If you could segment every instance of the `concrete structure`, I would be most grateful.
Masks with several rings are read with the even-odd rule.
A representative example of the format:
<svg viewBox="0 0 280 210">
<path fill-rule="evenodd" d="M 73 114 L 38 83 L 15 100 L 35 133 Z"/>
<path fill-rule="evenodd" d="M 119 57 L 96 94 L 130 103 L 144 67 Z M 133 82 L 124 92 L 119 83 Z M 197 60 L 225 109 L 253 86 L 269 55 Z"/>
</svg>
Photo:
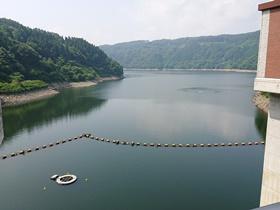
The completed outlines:
<svg viewBox="0 0 280 210">
<path fill-rule="evenodd" d="M 280 208 L 280 203 L 276 203 L 278 204 L 274 204 L 259 208 L 255 209 L 252 210 L 279 210 Z"/>
<path fill-rule="evenodd" d="M 262 22 L 260 40 L 257 77 L 255 80 L 255 84 L 254 89 L 258 91 L 268 92 L 271 93 L 270 104 L 268 115 L 267 133 L 266 140 L 262 185 L 260 206 L 263 206 L 275 203 L 280 202 L 280 0 L 275 0 L 270 2 L 259 5 L 259 11 L 262 11 Z"/>
<path fill-rule="evenodd" d="M 1 146 L 4 136 L 3 126 L 2 115 L 2 109 L 1 105 L 2 107 L 1 102 L 1 98 L 0 101 L 0 144 Z"/>
</svg>

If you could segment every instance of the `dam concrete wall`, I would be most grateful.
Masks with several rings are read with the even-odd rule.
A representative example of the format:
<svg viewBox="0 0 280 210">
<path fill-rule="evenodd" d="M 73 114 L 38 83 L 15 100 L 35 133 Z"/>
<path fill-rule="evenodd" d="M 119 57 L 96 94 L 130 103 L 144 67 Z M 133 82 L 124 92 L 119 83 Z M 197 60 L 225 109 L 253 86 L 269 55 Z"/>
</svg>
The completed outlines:
<svg viewBox="0 0 280 210">
<path fill-rule="evenodd" d="M 2 111 L 2 107 L 1 98 L 0 100 L 0 144 L 1 146 L 4 136 L 3 126 Z"/>
<path fill-rule="evenodd" d="M 273 0 L 259 5 L 259 9 L 262 13 L 261 35 L 260 42 L 258 64 L 258 72 L 255 81 L 254 89 L 257 91 L 266 92 L 270 93 L 270 104 L 268 112 L 268 118 L 264 162 L 260 205 L 264 206 L 280 202 L 280 58 L 280 4 L 280 0 Z"/>
<path fill-rule="evenodd" d="M 280 152 L 279 154 L 280 148 L 280 95 L 271 95 L 270 105 L 268 117 L 267 132 L 266 140 L 265 153 L 263 172 L 262 188 L 261 197 L 261 206 L 264 206 L 275 203 L 280 202 Z"/>
</svg>

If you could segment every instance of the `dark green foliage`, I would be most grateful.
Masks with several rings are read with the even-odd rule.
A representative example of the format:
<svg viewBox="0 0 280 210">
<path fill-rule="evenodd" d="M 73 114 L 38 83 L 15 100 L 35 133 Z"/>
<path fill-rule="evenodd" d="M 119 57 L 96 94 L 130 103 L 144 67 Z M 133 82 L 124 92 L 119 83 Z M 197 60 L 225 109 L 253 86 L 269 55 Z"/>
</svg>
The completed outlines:
<svg viewBox="0 0 280 210">
<path fill-rule="evenodd" d="M 109 58 L 102 50 L 82 39 L 76 38 L 64 38 L 56 34 L 37 29 L 32 29 L 24 26 L 14 21 L 0 17 L 0 82 L 8 83 L 12 81 L 11 77 L 16 71 L 26 80 L 41 80 L 45 82 L 78 81 L 92 80 L 99 76 L 120 76 L 124 73 L 122 67 L 115 61 Z"/>
<path fill-rule="evenodd" d="M 117 45 L 105 45 L 101 47 L 107 54 L 116 60 L 125 67 L 130 68 L 156 68 L 160 69 L 164 68 L 193 69 L 252 69 L 252 70 L 256 69 L 259 37 L 259 31 L 250 33 L 235 35 L 230 35 L 210 36 L 204 37 L 184 38 L 173 40 L 159 40 L 150 42 L 148 41 L 139 41 L 116 44 Z"/>
</svg>

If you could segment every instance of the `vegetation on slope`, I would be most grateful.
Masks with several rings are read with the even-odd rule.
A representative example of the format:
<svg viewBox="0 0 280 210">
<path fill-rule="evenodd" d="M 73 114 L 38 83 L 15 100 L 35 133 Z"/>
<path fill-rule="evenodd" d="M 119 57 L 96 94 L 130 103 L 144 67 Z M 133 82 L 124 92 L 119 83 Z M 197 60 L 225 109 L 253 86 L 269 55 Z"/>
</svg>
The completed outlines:
<svg viewBox="0 0 280 210">
<path fill-rule="evenodd" d="M 38 89 L 46 88 L 48 86 L 47 83 L 44 82 L 40 80 L 23 80 L 23 76 L 19 73 L 14 73 L 11 77 L 12 81 L 8 83 L 6 82 L 0 82 L 0 93 L 19 93 L 33 90 Z"/>
<path fill-rule="evenodd" d="M 250 33 L 235 35 L 225 35 L 200 37 L 184 38 L 173 40 L 142 41 L 138 41 L 123 43 L 112 45 L 106 45 L 100 46 L 106 53 L 126 68 L 155 68 L 162 69 L 164 68 L 175 69 L 248 69 L 255 70 L 257 65 L 257 59 L 259 36 L 259 31 Z"/>
<path fill-rule="evenodd" d="M 62 37 L 57 34 L 48 32 L 38 29 L 31 29 L 9 19 L 0 18 L 0 92 L 20 92 L 26 90 L 45 87 L 45 83 L 69 81 L 81 81 L 92 80 L 99 76 L 101 77 L 108 76 L 120 76 L 124 73 L 121 65 L 107 56 L 104 52 L 97 47 L 80 38 Z M 14 82 L 14 75 L 21 77 L 20 81 Z M 32 82 L 24 80 L 38 80 Z"/>
</svg>

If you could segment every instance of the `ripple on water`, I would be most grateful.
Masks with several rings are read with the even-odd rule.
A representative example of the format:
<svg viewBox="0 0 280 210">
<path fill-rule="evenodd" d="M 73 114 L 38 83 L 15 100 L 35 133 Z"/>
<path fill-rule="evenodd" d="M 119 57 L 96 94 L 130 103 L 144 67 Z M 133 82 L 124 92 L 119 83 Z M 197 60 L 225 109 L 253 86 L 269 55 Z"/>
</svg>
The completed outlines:
<svg viewBox="0 0 280 210">
<path fill-rule="evenodd" d="M 204 93 L 218 93 L 226 91 L 225 89 L 212 88 L 198 87 L 190 87 L 189 88 L 185 88 L 177 89 L 180 91 L 187 92 Z"/>
</svg>

